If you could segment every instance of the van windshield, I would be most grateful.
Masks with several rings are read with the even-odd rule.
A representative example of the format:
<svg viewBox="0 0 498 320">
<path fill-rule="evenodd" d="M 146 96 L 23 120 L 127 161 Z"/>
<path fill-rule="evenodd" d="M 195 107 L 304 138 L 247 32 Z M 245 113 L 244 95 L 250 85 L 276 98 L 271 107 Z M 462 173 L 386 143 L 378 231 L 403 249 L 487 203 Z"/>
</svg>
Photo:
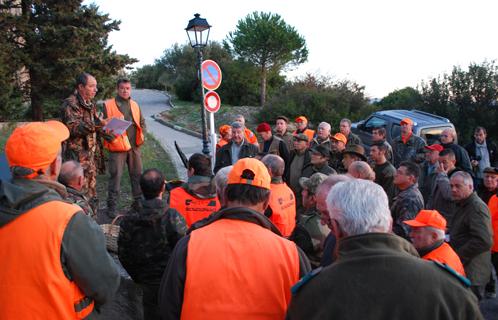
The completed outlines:
<svg viewBox="0 0 498 320">
<path fill-rule="evenodd" d="M 443 130 L 453 128 L 450 126 L 438 126 L 440 127 L 436 127 L 424 128 L 420 130 L 420 136 L 426 141 L 428 145 L 431 145 L 435 143 L 439 143 L 439 137 Z"/>
</svg>

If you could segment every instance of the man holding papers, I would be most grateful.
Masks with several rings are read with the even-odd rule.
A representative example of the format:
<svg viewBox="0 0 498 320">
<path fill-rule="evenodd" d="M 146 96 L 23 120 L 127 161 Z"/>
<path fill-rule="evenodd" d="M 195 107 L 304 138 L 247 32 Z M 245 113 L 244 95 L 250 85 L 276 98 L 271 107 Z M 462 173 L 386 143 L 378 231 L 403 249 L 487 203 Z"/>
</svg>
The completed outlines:
<svg viewBox="0 0 498 320">
<path fill-rule="evenodd" d="M 128 166 L 128 171 L 130 176 L 132 191 L 132 195 L 135 201 L 132 205 L 136 205 L 138 200 L 142 194 L 139 183 L 140 176 L 142 172 L 142 165 L 140 147 L 144 143 L 145 127 L 145 120 L 137 103 L 130 98 L 131 92 L 131 82 L 127 79 L 119 79 L 117 83 L 117 96 L 104 102 L 104 118 L 110 120 L 105 129 L 114 134 L 114 139 L 104 141 L 104 147 L 109 150 L 109 159 L 108 166 L 110 177 L 108 186 L 107 213 L 108 217 L 115 217 L 117 205 L 120 193 L 120 183 L 125 164 Z"/>
</svg>

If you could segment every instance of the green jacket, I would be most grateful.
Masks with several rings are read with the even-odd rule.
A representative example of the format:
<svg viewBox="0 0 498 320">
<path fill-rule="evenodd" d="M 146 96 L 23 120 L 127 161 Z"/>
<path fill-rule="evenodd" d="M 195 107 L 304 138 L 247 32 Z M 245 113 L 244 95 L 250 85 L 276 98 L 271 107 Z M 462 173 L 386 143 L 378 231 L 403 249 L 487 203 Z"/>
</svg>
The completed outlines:
<svg viewBox="0 0 498 320">
<path fill-rule="evenodd" d="M 456 209 L 451 226 L 450 233 L 450 244 L 460 258 L 464 267 L 467 276 L 475 286 L 484 285 L 489 281 L 489 275 L 491 274 L 490 255 L 490 251 L 493 241 L 492 236 L 491 221 L 489 209 L 485 203 L 474 192 L 471 196 L 464 200 L 456 203 Z"/>
<path fill-rule="evenodd" d="M 411 244 L 396 235 L 384 233 L 370 233 L 338 239 L 338 258 L 334 263 L 327 267 L 313 271 L 314 275 L 308 276 L 292 289 L 294 293 L 287 314 L 287 319 L 332 319 L 336 320 L 349 319 L 365 319 L 374 320 L 397 319 L 409 320 L 428 319 L 434 320 L 447 319 L 483 319 L 474 295 L 457 277 L 432 262 L 421 259 Z"/>
</svg>

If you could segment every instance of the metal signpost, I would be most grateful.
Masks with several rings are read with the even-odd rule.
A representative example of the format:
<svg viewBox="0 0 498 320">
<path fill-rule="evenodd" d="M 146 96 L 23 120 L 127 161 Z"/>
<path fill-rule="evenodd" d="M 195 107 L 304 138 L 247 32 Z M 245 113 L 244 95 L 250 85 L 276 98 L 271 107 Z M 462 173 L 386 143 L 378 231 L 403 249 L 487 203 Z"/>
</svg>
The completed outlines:
<svg viewBox="0 0 498 320">
<path fill-rule="evenodd" d="M 221 100 L 219 96 L 215 91 L 220 85 L 222 80 L 222 76 L 221 69 L 215 61 L 211 60 L 206 60 L 202 62 L 201 69 L 201 76 L 203 88 L 204 104 L 205 109 L 209 112 L 211 141 L 212 161 L 213 167 L 215 162 L 217 138 L 214 117 L 214 113 L 220 109 L 221 104 Z M 207 93 L 204 93 L 204 89 L 209 90 Z"/>
</svg>

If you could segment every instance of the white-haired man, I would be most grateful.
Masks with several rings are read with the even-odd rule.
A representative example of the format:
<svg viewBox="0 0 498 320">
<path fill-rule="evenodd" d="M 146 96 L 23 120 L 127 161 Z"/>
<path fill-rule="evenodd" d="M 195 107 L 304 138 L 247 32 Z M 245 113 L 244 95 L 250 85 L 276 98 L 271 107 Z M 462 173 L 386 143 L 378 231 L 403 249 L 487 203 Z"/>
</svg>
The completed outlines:
<svg viewBox="0 0 498 320">
<path fill-rule="evenodd" d="M 327 149 L 331 150 L 331 142 L 330 138 L 331 130 L 331 125 L 326 122 L 322 122 L 318 125 L 315 137 L 313 139 L 310 144 L 310 148 L 318 145 L 322 145 L 326 147 L 327 147 Z"/>
<path fill-rule="evenodd" d="M 473 190 L 473 179 L 469 173 L 462 171 L 458 171 L 451 176 L 450 181 L 452 199 L 456 202 L 456 208 L 450 230 L 450 244 L 459 256 L 464 266 L 465 272 L 472 284 L 471 288 L 478 299 L 482 299 L 484 295 L 484 289 L 486 284 L 489 280 L 489 276 L 491 272 L 490 255 L 490 250 L 493 243 L 491 221 L 489 208 L 477 195 Z"/>
<path fill-rule="evenodd" d="M 333 230 L 338 240 L 338 257 L 336 262 L 329 267 L 315 271 L 293 287 L 293 295 L 286 319 L 393 319 L 401 317 L 405 319 L 471 319 L 482 318 L 475 298 L 470 291 L 462 284 L 466 279 L 451 275 L 444 265 L 420 259 L 415 249 L 405 240 L 391 233 L 392 220 L 389 209 L 387 196 L 380 186 L 370 181 L 357 179 L 336 184 L 327 196 L 327 205 Z"/>
</svg>

